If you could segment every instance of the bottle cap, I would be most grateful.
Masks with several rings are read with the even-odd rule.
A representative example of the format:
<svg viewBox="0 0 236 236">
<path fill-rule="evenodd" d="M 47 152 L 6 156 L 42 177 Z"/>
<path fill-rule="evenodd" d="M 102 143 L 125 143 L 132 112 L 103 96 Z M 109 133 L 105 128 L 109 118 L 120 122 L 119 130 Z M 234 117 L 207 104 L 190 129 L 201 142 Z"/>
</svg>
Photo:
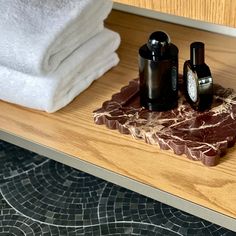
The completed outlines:
<svg viewBox="0 0 236 236">
<path fill-rule="evenodd" d="M 153 52 L 153 54 L 157 55 L 158 56 L 163 56 L 166 50 L 166 47 L 169 46 L 170 42 L 170 39 L 168 35 L 164 32 L 160 31 L 155 31 L 157 32 L 152 33 L 149 38 L 147 45 L 148 49 Z"/>
<path fill-rule="evenodd" d="M 200 65 L 204 64 L 205 62 L 205 50 L 204 43 L 200 42 L 193 42 L 190 46 L 190 59 L 193 66 Z"/>
</svg>

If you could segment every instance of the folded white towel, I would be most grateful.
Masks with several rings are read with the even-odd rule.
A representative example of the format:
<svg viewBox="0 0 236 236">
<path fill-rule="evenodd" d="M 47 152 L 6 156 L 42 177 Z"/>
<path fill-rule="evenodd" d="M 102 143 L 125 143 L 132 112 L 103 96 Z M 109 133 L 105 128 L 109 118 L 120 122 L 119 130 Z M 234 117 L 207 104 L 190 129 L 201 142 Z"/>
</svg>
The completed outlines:
<svg viewBox="0 0 236 236">
<path fill-rule="evenodd" d="M 51 71 L 55 70 L 61 62 L 83 43 L 103 29 L 103 21 L 112 9 L 112 0 L 0 0 L 0 64 L 18 71 L 35 75 L 44 75 Z"/>
<path fill-rule="evenodd" d="M 119 59 L 114 51 L 117 49 L 120 43 L 120 38 L 118 34 L 107 29 L 105 29 L 100 33 L 98 34 L 80 47 L 80 48 L 73 52 L 71 56 L 64 60 L 58 69 L 45 77 L 34 76 L 26 74 L 10 69 L 6 67 L 0 66 L 0 99 L 13 103 L 19 104 L 28 107 L 46 111 L 49 112 L 53 112 L 68 104 L 76 96 L 89 86 L 92 82 L 118 63 Z"/>
</svg>

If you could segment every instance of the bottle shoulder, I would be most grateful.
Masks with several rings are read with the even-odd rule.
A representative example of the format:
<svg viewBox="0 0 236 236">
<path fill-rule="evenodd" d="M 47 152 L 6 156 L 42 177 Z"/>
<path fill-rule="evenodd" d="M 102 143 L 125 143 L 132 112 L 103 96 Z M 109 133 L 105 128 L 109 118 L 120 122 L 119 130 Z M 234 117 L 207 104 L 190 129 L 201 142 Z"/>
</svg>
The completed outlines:
<svg viewBox="0 0 236 236">
<path fill-rule="evenodd" d="M 166 52 L 163 56 L 153 55 L 146 44 L 142 45 L 139 50 L 139 55 L 143 58 L 149 60 L 155 60 L 153 61 L 162 60 L 167 60 L 173 58 L 178 57 L 178 49 L 174 44 L 170 44 L 167 51 Z"/>
<path fill-rule="evenodd" d="M 148 48 L 146 44 L 144 44 L 144 45 L 140 47 L 139 51 L 139 55 L 143 58 L 145 59 L 152 60 L 152 53 Z"/>
<path fill-rule="evenodd" d="M 190 60 L 186 61 L 185 60 L 184 66 L 184 70 L 186 70 L 188 66 L 192 71 L 192 72 L 196 74 L 198 78 L 202 78 L 211 76 L 211 72 L 209 67 L 206 63 L 199 65 L 197 65 L 193 66 Z"/>
</svg>

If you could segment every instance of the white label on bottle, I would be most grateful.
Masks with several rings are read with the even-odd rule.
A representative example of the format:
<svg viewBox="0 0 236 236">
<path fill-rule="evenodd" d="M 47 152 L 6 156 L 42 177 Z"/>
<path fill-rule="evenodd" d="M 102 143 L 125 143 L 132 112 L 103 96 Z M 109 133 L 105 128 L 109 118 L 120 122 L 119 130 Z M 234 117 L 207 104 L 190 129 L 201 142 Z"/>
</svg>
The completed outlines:
<svg viewBox="0 0 236 236">
<path fill-rule="evenodd" d="M 190 98 L 193 102 L 196 102 L 197 100 L 197 89 L 196 76 L 192 71 L 192 70 L 188 68 L 187 77 L 187 91 Z"/>
</svg>

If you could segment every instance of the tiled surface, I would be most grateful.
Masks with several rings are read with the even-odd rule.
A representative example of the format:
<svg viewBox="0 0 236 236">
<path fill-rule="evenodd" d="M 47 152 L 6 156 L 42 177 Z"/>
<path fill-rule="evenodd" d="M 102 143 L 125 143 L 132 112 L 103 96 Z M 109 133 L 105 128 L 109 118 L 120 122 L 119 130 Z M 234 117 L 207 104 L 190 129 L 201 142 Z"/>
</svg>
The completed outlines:
<svg viewBox="0 0 236 236">
<path fill-rule="evenodd" d="M 40 222 L 61 226 L 81 226 L 98 224 L 99 223 L 97 211 L 100 197 L 105 185 L 105 181 L 99 179 L 61 164 L 54 161 L 47 161 L 46 163 L 18 176 L 13 177 L 12 179 L 2 186 L 2 193 L 9 203 L 21 213 Z"/>
<path fill-rule="evenodd" d="M 46 158 L 39 155 L 18 147 L 5 142 L 0 141 L 0 185 L 2 182 L 4 183 L 10 178 L 17 176 L 30 170 L 33 169 L 43 163 L 47 161 L 47 159 Z"/>
<path fill-rule="evenodd" d="M 236 233 L 223 228 L 141 195 L 69 167 L 28 151 L 4 142 L 0 141 L 0 184 L 1 188 L 0 201 L 0 236 L 10 235 L 14 235 L 18 236 L 23 235 L 56 235 L 65 235 L 98 236 L 102 235 L 106 236 L 137 235 L 158 235 L 162 236 L 169 235 L 195 235 L 234 236 Z"/>
</svg>

